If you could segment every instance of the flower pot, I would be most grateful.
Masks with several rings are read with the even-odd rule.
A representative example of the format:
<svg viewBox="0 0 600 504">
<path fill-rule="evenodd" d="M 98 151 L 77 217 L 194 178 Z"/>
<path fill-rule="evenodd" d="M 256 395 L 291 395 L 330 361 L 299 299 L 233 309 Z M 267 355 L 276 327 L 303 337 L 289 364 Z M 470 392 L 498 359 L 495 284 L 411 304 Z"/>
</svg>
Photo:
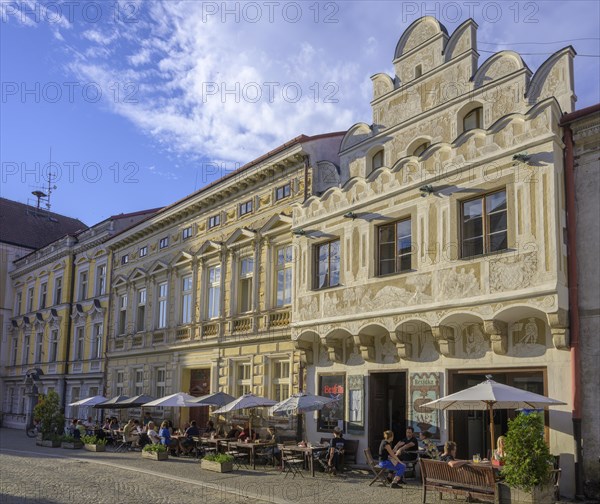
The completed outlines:
<svg viewBox="0 0 600 504">
<path fill-rule="evenodd" d="M 546 504 L 555 502 L 554 497 L 554 493 L 552 485 L 548 485 L 544 487 L 536 487 L 530 491 L 526 491 L 508 486 L 505 483 L 499 482 L 499 490 L 500 504 Z"/>
<path fill-rule="evenodd" d="M 166 451 L 162 452 L 148 451 L 142 451 L 142 458 L 146 458 L 159 461 L 164 460 L 168 460 L 168 454 Z"/>
<path fill-rule="evenodd" d="M 89 451 L 96 452 L 104 452 L 107 450 L 106 449 L 105 445 L 89 444 L 84 444 L 84 448 Z"/>
<path fill-rule="evenodd" d="M 63 441 L 61 444 L 62 448 L 69 449 L 80 449 L 83 447 L 83 443 L 80 441 L 71 442 L 67 442 Z"/>
<path fill-rule="evenodd" d="M 228 472 L 233 472 L 233 462 L 231 461 L 219 463 L 221 462 L 211 461 L 201 459 L 201 469 L 217 472 L 223 473 Z"/>
<path fill-rule="evenodd" d="M 41 442 L 41 446 L 45 447 L 49 447 L 56 448 L 61 446 L 61 444 L 60 440 L 44 440 L 42 441 Z"/>
</svg>

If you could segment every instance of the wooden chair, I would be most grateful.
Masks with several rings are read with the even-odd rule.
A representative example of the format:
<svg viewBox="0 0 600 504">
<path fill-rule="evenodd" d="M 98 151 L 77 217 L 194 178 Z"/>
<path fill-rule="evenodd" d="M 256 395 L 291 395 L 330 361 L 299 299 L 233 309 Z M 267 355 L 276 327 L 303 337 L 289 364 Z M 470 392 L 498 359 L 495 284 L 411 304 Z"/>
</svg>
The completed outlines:
<svg viewBox="0 0 600 504">
<path fill-rule="evenodd" d="M 367 463 L 375 476 L 369 484 L 369 486 L 373 485 L 378 479 L 385 486 L 391 485 L 387 478 L 387 470 L 378 466 L 378 464 L 373 458 L 371 452 L 368 447 L 364 452 Z"/>
</svg>

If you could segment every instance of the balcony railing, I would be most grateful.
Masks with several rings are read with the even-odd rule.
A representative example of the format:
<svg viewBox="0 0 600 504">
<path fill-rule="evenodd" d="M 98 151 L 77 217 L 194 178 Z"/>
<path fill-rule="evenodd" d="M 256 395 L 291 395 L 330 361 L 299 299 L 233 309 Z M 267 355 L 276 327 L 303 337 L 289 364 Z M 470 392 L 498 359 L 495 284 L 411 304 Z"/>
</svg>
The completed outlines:
<svg viewBox="0 0 600 504">
<path fill-rule="evenodd" d="M 244 317 L 242 318 L 232 320 L 231 328 L 231 332 L 235 333 L 242 332 L 251 332 L 254 326 L 254 317 Z"/>
<path fill-rule="evenodd" d="M 190 339 L 191 332 L 189 327 L 183 327 L 185 328 L 181 328 L 177 329 L 176 334 L 176 341 L 180 342 L 181 341 L 186 341 Z"/>
<path fill-rule="evenodd" d="M 268 314 L 268 327 L 285 327 L 290 325 L 291 312 L 288 308 L 287 310 L 279 311 Z"/>
</svg>

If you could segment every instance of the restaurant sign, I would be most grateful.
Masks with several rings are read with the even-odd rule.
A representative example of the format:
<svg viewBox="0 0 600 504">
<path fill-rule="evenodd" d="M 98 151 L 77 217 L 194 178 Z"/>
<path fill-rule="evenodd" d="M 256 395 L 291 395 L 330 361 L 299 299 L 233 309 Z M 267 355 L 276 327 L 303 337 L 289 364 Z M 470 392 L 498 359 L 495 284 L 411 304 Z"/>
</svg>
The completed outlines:
<svg viewBox="0 0 600 504">
<path fill-rule="evenodd" d="M 439 411 L 423 407 L 423 405 L 440 397 L 441 381 L 441 373 L 410 373 L 410 394 L 409 415 L 410 425 L 412 425 L 416 432 L 429 431 L 434 439 L 440 439 L 440 418 Z"/>
</svg>

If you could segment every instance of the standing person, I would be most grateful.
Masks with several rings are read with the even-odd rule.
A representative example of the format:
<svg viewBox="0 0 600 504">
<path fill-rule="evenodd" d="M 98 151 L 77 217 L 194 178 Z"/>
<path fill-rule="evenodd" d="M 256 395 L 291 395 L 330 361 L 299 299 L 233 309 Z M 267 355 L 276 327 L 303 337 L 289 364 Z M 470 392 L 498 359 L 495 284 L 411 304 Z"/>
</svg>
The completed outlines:
<svg viewBox="0 0 600 504">
<path fill-rule="evenodd" d="M 380 444 L 379 449 L 379 467 L 393 471 L 395 474 L 391 487 L 394 488 L 401 488 L 400 484 L 404 482 L 403 477 L 405 470 L 405 465 L 399 460 L 391 446 L 395 434 L 390 429 L 383 432 L 383 439 Z"/>
<path fill-rule="evenodd" d="M 444 448 L 444 453 L 441 455 L 440 460 L 447 463 L 452 467 L 461 467 L 459 466 L 469 463 L 465 460 L 460 460 L 456 459 L 456 455 L 457 447 L 456 443 L 452 441 L 446 441 Z"/>
<path fill-rule="evenodd" d="M 341 457 L 344 453 L 345 445 L 345 440 L 342 434 L 342 429 L 339 427 L 335 427 L 333 431 L 334 436 L 331 441 L 330 444 L 328 459 L 328 466 L 334 476 L 339 469 L 340 461 Z"/>
</svg>

